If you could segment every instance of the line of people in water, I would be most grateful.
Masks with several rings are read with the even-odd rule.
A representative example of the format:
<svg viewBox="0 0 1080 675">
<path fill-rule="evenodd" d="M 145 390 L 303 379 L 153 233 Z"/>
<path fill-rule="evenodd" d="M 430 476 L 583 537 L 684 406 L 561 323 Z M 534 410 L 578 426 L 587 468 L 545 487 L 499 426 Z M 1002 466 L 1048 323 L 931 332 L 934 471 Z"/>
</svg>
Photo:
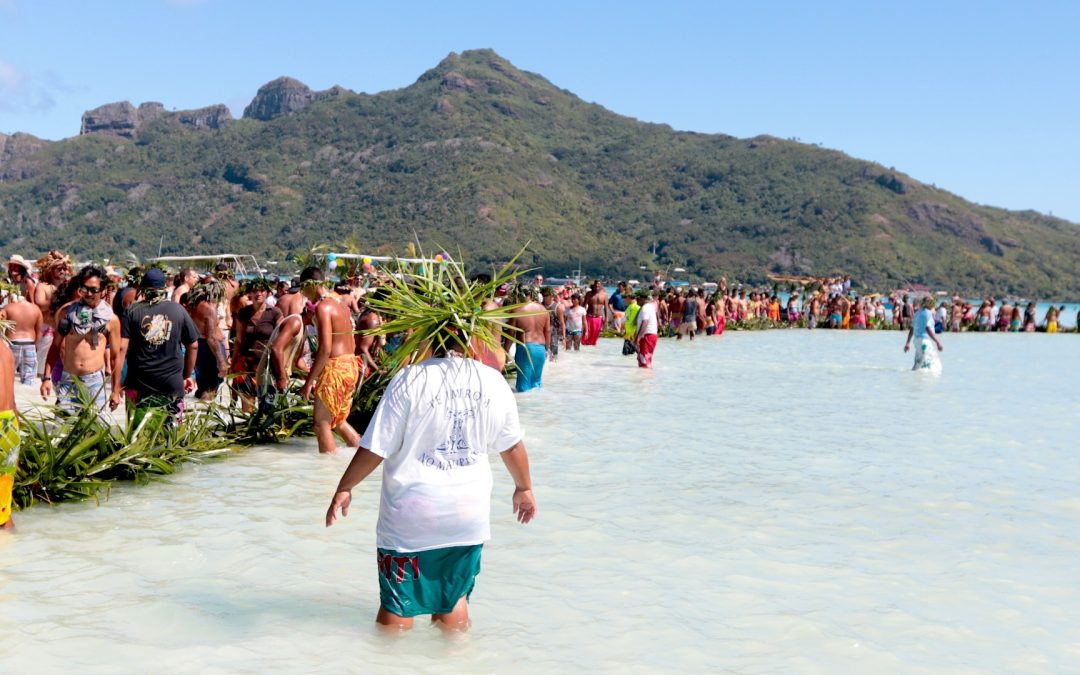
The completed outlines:
<svg viewBox="0 0 1080 675">
<path fill-rule="evenodd" d="M 858 296 L 851 292 L 850 277 L 825 280 L 816 287 L 793 290 L 784 298 L 776 291 L 727 287 L 723 281 L 712 291 L 691 286 L 667 287 L 655 285 L 645 291 L 656 298 L 662 335 L 677 337 L 722 334 L 729 323 L 756 320 L 761 327 L 803 326 L 807 328 L 862 329 L 885 327 L 903 329 L 909 328 L 920 303 L 921 297 L 897 293 L 886 296 L 879 294 Z M 988 298 L 975 305 L 958 296 L 941 300 L 930 295 L 937 332 L 983 331 L 1059 333 L 1064 306 L 1050 306 L 1040 319 L 1034 301 L 1024 305 Z M 568 285 L 553 288 L 546 297 L 559 304 L 568 326 L 565 340 L 567 348 L 578 348 L 580 344 L 590 344 L 599 331 L 588 325 L 588 317 L 604 317 L 601 325 L 622 332 L 624 316 L 636 291 L 628 282 L 618 282 L 610 296 L 597 280 L 585 290 Z"/>
<path fill-rule="evenodd" d="M 509 321 L 520 335 L 507 334 L 501 355 L 478 349 L 492 365 L 502 370 L 513 342 L 522 344 L 515 354 L 521 392 L 540 385 L 543 360 L 557 358 L 559 351 L 594 345 L 606 329 L 624 339 L 624 352 L 638 354 L 640 365 L 649 366 L 655 346 L 638 346 L 641 307 L 650 306 L 643 335 L 672 336 L 678 340 L 722 334 L 730 321 L 765 320 L 760 324 L 857 329 L 886 325 L 908 330 L 917 311 L 910 296 L 854 296 L 848 278 L 824 280 L 811 290 L 794 290 L 783 300 L 777 292 L 727 286 L 723 280 L 712 293 L 695 287 L 634 288 L 620 281 L 610 295 L 598 279 L 585 288 L 547 285 L 538 274 L 531 285 L 500 289 L 489 302 L 496 308 L 507 299 L 531 305 Z M 0 316 L 13 322 L 9 331 L 19 382 L 39 385 L 43 398 L 55 393 L 61 406 L 73 407 L 78 395 L 76 380 L 96 393 L 98 405 L 105 406 L 106 377 L 114 392 L 122 389 L 124 360 L 118 360 L 124 315 L 140 293 L 140 278 L 147 270 L 133 268 L 126 277 L 114 268 L 86 266 L 76 275 L 68 257 L 52 250 L 36 261 L 37 275 L 29 262 L 16 255 L 9 260 L 7 289 Z M 232 396 L 248 411 L 287 387 L 293 372 L 307 379 L 317 358 L 318 343 L 313 315 L 316 303 L 301 292 L 305 278 L 291 281 L 249 280 L 243 288 L 224 264 L 203 275 L 189 267 L 166 277 L 163 287 L 150 293 L 183 306 L 198 334 L 192 371 L 197 399 L 213 400 L 228 377 Z M 1024 307 L 987 298 L 978 308 L 956 296 L 942 303 L 931 298 L 935 334 L 962 330 L 1031 332 L 1038 329 L 1034 302 Z M 347 350 L 355 356 L 361 374 L 375 371 L 380 340 L 365 333 L 381 324 L 382 318 L 362 300 L 366 292 L 359 271 L 352 271 L 326 294 L 345 308 L 352 326 L 351 344 L 334 347 L 334 357 Z M 1057 332 L 1061 308 L 1051 307 L 1040 324 L 1048 332 Z M 340 427 L 345 387 L 339 387 L 333 415 L 321 415 Z M 319 425 L 328 448 L 332 440 L 324 424 Z M 356 433 L 341 426 L 338 432 L 351 439 Z M 546 310 L 543 322 L 530 316 Z M 86 340 L 66 338 L 72 331 Z M 88 297 L 96 292 L 104 302 Z"/>
</svg>

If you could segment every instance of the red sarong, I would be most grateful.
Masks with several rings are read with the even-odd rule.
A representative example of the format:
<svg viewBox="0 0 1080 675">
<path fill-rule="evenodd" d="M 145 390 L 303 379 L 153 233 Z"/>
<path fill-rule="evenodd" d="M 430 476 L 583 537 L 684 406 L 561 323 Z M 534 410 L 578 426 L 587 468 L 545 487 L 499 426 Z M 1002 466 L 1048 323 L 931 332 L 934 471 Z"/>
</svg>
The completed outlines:
<svg viewBox="0 0 1080 675">
<path fill-rule="evenodd" d="M 586 316 L 587 329 L 580 344 L 589 345 L 595 346 L 603 326 L 603 317 L 593 316 Z"/>
<path fill-rule="evenodd" d="M 657 342 L 657 334 L 647 334 L 639 337 L 637 341 L 637 355 L 639 367 L 646 368 L 651 368 L 653 355 Z"/>
</svg>

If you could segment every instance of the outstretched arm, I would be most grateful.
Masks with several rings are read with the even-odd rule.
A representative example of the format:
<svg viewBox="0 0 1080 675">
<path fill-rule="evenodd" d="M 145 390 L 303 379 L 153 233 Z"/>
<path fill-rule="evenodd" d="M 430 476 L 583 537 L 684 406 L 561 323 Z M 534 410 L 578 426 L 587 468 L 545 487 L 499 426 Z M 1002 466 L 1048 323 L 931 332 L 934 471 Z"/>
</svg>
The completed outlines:
<svg viewBox="0 0 1080 675">
<path fill-rule="evenodd" d="M 351 490 L 372 472 L 383 461 L 381 457 L 362 447 L 358 447 L 355 454 L 340 480 L 326 515 L 326 527 L 333 525 L 337 520 L 339 509 L 342 516 L 347 516 L 351 502 Z"/>
<path fill-rule="evenodd" d="M 528 455 L 523 441 L 520 441 L 509 449 L 500 453 L 502 459 L 515 483 L 515 491 L 513 497 L 513 511 L 517 516 L 518 521 L 524 524 L 529 522 L 535 517 L 537 510 L 535 498 L 532 492 Z"/>
</svg>

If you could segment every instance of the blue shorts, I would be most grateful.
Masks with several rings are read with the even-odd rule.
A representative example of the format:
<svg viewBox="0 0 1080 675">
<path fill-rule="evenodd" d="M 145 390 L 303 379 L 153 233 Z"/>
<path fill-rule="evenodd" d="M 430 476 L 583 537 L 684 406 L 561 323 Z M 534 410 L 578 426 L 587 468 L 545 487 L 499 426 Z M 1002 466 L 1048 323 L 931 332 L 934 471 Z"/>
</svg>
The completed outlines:
<svg viewBox="0 0 1080 675">
<path fill-rule="evenodd" d="M 482 544 L 477 545 L 442 548 L 419 552 L 402 553 L 384 548 L 377 548 L 377 566 L 379 578 L 381 604 L 384 609 L 400 617 L 413 617 L 418 615 L 451 613 L 462 597 L 468 599 L 475 585 L 475 577 L 479 574 Z"/>
</svg>

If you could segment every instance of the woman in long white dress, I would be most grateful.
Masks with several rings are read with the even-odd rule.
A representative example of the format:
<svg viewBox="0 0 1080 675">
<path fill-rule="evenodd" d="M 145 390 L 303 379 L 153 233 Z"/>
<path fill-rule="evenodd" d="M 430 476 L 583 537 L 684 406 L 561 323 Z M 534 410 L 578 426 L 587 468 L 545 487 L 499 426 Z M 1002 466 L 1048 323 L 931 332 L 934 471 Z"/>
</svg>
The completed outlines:
<svg viewBox="0 0 1080 675">
<path fill-rule="evenodd" d="M 923 299 L 921 309 L 916 312 L 909 330 L 904 348 L 905 353 L 910 350 L 914 339 L 915 345 L 915 354 L 913 370 L 920 371 L 926 371 L 937 374 L 943 370 L 939 354 L 944 348 L 934 331 L 934 316 L 933 311 L 936 301 L 932 296 L 928 296 Z"/>
</svg>

